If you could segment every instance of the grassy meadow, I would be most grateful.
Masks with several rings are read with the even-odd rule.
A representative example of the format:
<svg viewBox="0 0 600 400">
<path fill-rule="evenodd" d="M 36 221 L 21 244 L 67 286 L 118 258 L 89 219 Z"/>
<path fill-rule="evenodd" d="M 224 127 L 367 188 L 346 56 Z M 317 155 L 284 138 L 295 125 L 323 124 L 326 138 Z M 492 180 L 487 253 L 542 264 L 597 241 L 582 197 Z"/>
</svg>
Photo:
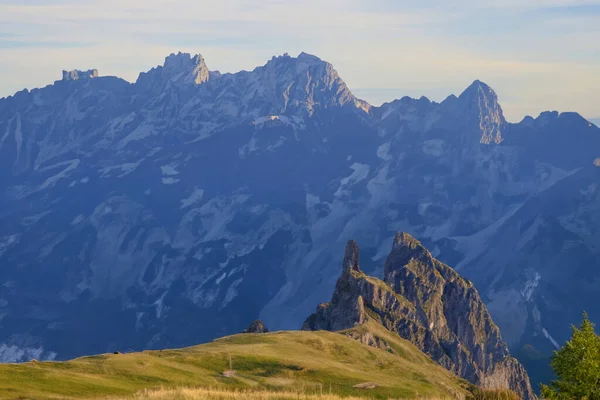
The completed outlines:
<svg viewBox="0 0 600 400">
<path fill-rule="evenodd" d="M 227 337 L 202 345 L 176 350 L 152 351 L 124 354 L 107 354 L 85 357 L 65 362 L 33 362 L 0 365 L 0 399 L 69 399 L 98 398 L 179 399 L 332 399 L 337 396 L 379 399 L 442 398 L 465 398 L 468 393 L 464 382 L 437 365 L 410 343 L 374 325 L 371 334 L 385 340 L 390 346 L 385 350 L 370 347 L 339 333 L 290 331 L 265 334 L 246 334 Z"/>
</svg>

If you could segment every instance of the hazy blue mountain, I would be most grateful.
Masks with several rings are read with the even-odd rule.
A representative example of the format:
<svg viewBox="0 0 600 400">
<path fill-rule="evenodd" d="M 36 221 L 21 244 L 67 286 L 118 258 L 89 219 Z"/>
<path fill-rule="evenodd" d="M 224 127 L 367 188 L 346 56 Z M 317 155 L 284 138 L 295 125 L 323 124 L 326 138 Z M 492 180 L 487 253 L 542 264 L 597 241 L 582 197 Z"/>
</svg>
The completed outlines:
<svg viewBox="0 0 600 400">
<path fill-rule="evenodd" d="M 271 329 L 297 328 L 317 304 L 328 299 L 338 277 L 337 258 L 350 237 L 361 243 L 365 273 L 382 276 L 381 267 L 397 230 L 410 232 L 432 250 L 433 255 L 473 281 L 510 346 L 517 349 L 528 343 L 544 353 L 567 338 L 569 323 L 577 321 L 585 307 L 593 320 L 600 320 L 600 309 L 592 299 L 598 293 L 600 272 L 596 211 L 600 156 L 600 129 L 575 113 L 548 112 L 513 125 L 506 121 L 494 90 L 477 80 L 459 96 L 451 96 L 440 103 L 406 97 L 375 108 L 355 97 L 331 65 L 308 54 L 276 57 L 255 70 L 226 75 L 210 70 L 202 57 L 179 53 L 167 57 L 163 65 L 141 74 L 134 84 L 115 77 L 101 77 L 96 70 L 63 72 L 63 79 L 42 89 L 23 91 L 0 101 L 0 358 L 6 360 L 75 356 L 86 353 L 192 344 L 244 329 L 259 316 Z"/>
</svg>

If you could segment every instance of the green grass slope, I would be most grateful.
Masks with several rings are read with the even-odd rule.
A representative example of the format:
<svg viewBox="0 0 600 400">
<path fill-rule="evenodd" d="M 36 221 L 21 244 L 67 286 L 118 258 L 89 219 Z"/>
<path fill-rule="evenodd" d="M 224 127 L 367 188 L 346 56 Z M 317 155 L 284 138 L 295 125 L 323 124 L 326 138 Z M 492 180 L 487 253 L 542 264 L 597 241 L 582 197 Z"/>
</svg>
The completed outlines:
<svg viewBox="0 0 600 400">
<path fill-rule="evenodd" d="M 373 328 L 372 335 L 386 341 L 388 349 L 380 349 L 367 346 L 342 334 L 327 332 L 278 332 L 266 334 L 249 334 L 226 337 L 210 343 L 184 349 L 121 354 L 110 354 L 86 357 L 66 362 L 35 362 L 0 365 L 0 399 L 97 398 L 107 396 L 129 396 L 143 389 L 186 387 L 207 387 L 231 390 L 299 391 L 305 393 L 328 393 L 373 398 L 464 398 L 467 393 L 465 383 L 433 362 L 410 343 L 373 324 L 360 327 L 362 331 Z M 365 383 L 376 387 L 369 389 L 354 387 Z M 231 369 L 235 372 L 226 377 L 224 373 Z"/>
</svg>

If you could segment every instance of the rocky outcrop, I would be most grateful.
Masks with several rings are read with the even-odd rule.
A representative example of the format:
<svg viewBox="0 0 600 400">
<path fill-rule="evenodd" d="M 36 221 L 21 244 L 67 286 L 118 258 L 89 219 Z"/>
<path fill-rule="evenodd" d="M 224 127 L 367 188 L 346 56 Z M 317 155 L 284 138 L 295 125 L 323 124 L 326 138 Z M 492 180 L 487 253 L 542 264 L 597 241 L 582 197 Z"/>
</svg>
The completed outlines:
<svg viewBox="0 0 600 400">
<path fill-rule="evenodd" d="M 441 365 L 473 383 L 489 389 L 511 389 L 525 399 L 535 399 L 527 374 L 524 369 L 509 353 L 508 347 L 502 340 L 499 329 L 494 323 L 474 286 L 451 268 L 432 257 L 431 253 L 416 239 L 405 233 L 398 233 L 394 240 L 392 250 L 385 263 L 384 281 L 367 276 L 360 270 L 358 246 L 354 241 L 348 242 L 344 259 L 342 276 L 338 280 L 331 302 L 319 305 L 316 313 L 310 316 L 303 325 L 304 330 L 344 330 L 363 324 L 369 319 L 377 321 L 389 330 L 410 341 Z M 378 343 L 373 340 L 362 340 L 368 343 Z"/>
<path fill-rule="evenodd" d="M 153 69 L 147 72 L 142 72 L 135 83 L 143 90 L 151 92 L 163 91 L 170 88 L 180 88 L 200 85 L 212 79 L 222 76 L 218 71 L 210 71 L 207 66 L 203 57 L 199 54 L 193 56 L 189 54 L 180 52 L 176 54 L 172 54 L 165 58 L 164 64 Z"/>
<path fill-rule="evenodd" d="M 97 78 L 99 76 L 97 68 L 85 71 L 77 70 L 73 70 L 69 71 L 63 70 L 62 75 L 62 80 L 67 81 L 84 80 Z"/>
<path fill-rule="evenodd" d="M 269 331 L 263 322 L 264 321 L 257 320 L 252 322 L 249 326 L 244 332 L 245 333 L 268 333 Z"/>
</svg>

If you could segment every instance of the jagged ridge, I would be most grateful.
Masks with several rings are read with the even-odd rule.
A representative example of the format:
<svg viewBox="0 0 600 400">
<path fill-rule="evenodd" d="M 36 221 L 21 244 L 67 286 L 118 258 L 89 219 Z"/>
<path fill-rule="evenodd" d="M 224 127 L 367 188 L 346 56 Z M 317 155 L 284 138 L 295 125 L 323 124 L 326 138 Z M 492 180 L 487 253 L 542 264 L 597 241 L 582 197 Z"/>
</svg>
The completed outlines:
<svg viewBox="0 0 600 400">
<path fill-rule="evenodd" d="M 493 322 L 486 308 L 473 285 L 448 266 L 433 258 L 420 242 L 408 234 L 399 232 L 395 238 L 392 250 L 386 261 L 384 282 L 367 276 L 361 271 L 358 263 L 359 255 L 358 247 L 355 241 L 348 242 L 344 259 L 342 276 L 338 280 L 331 302 L 319 305 L 316 313 L 310 316 L 303 325 L 304 330 L 343 330 L 364 324 L 369 320 L 374 320 L 413 343 L 441 365 L 473 383 L 485 388 L 514 390 L 524 399 L 535 399 L 526 371 L 509 353 L 507 345 L 502 341 L 499 329 Z M 377 341 L 360 339 L 364 342 L 377 343 Z"/>
</svg>

